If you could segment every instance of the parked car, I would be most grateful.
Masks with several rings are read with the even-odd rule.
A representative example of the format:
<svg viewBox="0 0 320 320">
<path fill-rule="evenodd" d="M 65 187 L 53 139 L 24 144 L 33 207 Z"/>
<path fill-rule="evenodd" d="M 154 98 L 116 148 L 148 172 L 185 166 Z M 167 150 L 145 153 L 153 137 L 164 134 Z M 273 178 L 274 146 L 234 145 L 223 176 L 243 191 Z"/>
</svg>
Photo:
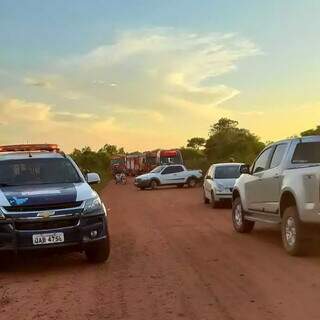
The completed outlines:
<svg viewBox="0 0 320 320">
<path fill-rule="evenodd" d="M 150 172 L 139 176 L 135 178 L 135 184 L 138 188 L 142 189 L 149 188 L 154 189 L 158 186 L 171 185 L 177 185 L 178 187 L 182 187 L 186 184 L 190 187 L 195 187 L 202 177 L 202 173 L 201 170 L 187 170 L 184 165 L 163 165 L 157 167 Z"/>
<path fill-rule="evenodd" d="M 267 146 L 257 158 L 251 168 L 246 165 L 241 167 L 242 174 L 236 183 L 233 193 L 233 210 L 232 214 L 234 229 L 239 232 L 244 233 L 249 232 L 253 229 L 255 222 L 262 222 L 272 224 L 281 224 L 282 241 L 284 249 L 291 255 L 298 255 L 304 252 L 307 241 L 306 236 L 310 235 L 315 228 L 319 234 L 320 228 L 320 136 L 314 136 L 284 140 Z"/>
<path fill-rule="evenodd" d="M 106 211 L 105 207 L 98 195 L 89 185 L 100 182 L 99 176 L 95 173 L 88 173 L 85 177 L 71 158 L 60 151 L 57 145 L 48 144 L 40 145 L 20 145 L 0 147 L 0 251 L 11 251 L 16 253 L 20 251 L 63 248 L 75 251 L 84 251 L 89 261 L 94 262 L 102 262 L 107 260 L 109 255 L 109 238 Z"/>
<path fill-rule="evenodd" d="M 203 197 L 205 203 L 211 203 L 213 208 L 215 208 L 223 201 L 232 201 L 232 194 L 234 186 L 236 180 L 240 175 L 240 167 L 244 164 L 238 163 L 220 163 L 211 165 L 205 177 L 203 185 Z"/>
</svg>

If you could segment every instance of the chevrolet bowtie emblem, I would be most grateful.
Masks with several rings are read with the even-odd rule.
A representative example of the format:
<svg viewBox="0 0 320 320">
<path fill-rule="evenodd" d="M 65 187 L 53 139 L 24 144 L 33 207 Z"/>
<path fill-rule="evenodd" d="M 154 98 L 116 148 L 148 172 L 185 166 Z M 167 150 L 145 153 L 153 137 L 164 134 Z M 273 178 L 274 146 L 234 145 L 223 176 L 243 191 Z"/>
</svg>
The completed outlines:
<svg viewBox="0 0 320 320">
<path fill-rule="evenodd" d="M 37 215 L 37 217 L 48 218 L 56 214 L 55 213 L 54 211 L 42 211 L 43 212 L 39 212 Z"/>
</svg>

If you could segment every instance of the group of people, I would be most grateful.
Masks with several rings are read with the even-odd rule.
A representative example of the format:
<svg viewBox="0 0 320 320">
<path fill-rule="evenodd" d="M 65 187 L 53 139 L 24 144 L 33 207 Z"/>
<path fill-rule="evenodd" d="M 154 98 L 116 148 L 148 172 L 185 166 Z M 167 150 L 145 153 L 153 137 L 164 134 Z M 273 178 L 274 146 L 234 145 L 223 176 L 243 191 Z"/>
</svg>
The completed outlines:
<svg viewBox="0 0 320 320">
<path fill-rule="evenodd" d="M 126 173 L 124 169 L 119 166 L 115 166 L 114 168 L 113 166 L 113 176 L 115 180 L 116 184 L 126 184 Z"/>
</svg>

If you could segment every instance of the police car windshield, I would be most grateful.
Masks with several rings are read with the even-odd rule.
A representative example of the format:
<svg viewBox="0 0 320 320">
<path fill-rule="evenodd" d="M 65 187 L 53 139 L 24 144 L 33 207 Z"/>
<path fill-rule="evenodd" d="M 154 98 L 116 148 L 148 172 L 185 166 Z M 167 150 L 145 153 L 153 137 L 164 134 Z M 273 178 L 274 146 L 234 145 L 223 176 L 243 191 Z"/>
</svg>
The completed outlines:
<svg viewBox="0 0 320 320">
<path fill-rule="evenodd" d="M 16 185 L 54 184 L 67 183 L 76 183 L 82 181 L 78 173 L 71 162 L 67 159 L 57 158 L 35 159 L 29 158 L 31 159 L 7 160 L 0 161 L 0 187 Z"/>
</svg>

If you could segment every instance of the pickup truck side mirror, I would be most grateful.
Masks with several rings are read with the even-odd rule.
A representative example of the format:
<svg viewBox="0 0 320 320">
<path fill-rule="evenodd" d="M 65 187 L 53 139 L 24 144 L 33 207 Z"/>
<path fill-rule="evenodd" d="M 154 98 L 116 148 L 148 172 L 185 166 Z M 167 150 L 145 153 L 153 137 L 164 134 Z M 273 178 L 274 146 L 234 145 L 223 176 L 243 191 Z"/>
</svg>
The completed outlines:
<svg viewBox="0 0 320 320">
<path fill-rule="evenodd" d="M 247 164 L 243 164 L 245 165 L 241 165 L 240 168 L 240 173 L 243 174 L 248 174 L 252 173 L 250 171 L 250 166 Z"/>
</svg>

